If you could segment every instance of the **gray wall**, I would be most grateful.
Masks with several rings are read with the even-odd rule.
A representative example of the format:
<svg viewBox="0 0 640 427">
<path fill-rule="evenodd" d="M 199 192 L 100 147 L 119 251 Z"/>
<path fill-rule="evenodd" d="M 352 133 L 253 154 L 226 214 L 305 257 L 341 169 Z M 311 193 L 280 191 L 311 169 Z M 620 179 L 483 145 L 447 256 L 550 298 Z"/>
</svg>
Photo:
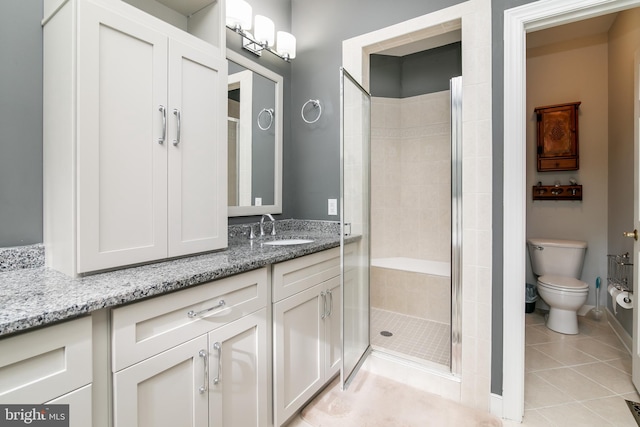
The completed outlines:
<svg viewBox="0 0 640 427">
<path fill-rule="evenodd" d="M 42 242 L 42 40 L 42 31 L 40 23 L 42 16 L 42 0 L 1 0 L 0 5 L 0 89 L 0 247 L 22 245 Z"/>
<path fill-rule="evenodd" d="M 370 58 L 370 89 L 372 97 L 403 98 L 449 90 L 449 82 L 451 78 L 462 75 L 462 52 L 461 41 L 450 44 L 400 57 L 374 54 Z"/>
<path fill-rule="evenodd" d="M 292 0 L 292 32 L 297 37 L 298 57 L 292 63 L 292 113 L 291 120 L 292 138 L 291 145 L 285 147 L 285 198 L 292 201 L 292 215 L 297 218 L 338 220 L 337 216 L 327 216 L 327 198 L 339 198 L 339 142 L 340 138 L 339 69 L 342 63 L 342 41 L 372 31 L 460 3 L 455 0 L 401 0 L 393 2 L 382 0 L 357 1 L 331 0 L 316 2 L 305 0 Z M 300 117 L 300 108 L 308 99 L 319 99 L 322 105 L 323 116 L 314 124 L 305 124 Z"/>
</svg>

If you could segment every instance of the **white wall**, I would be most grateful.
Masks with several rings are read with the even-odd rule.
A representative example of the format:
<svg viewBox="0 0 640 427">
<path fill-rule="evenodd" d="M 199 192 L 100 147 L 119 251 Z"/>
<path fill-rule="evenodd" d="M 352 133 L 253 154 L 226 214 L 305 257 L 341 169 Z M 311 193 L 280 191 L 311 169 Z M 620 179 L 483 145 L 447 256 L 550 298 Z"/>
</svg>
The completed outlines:
<svg viewBox="0 0 640 427">
<path fill-rule="evenodd" d="M 527 169 L 527 191 L 540 180 L 543 185 L 552 185 L 557 179 L 563 184 L 569 184 L 569 179 L 573 177 L 583 186 L 583 201 L 532 201 L 531 192 L 527 196 L 527 237 L 541 237 L 582 240 L 589 243 L 581 279 L 590 284 L 588 304 L 595 304 L 595 283 L 597 275 L 606 279 L 608 179 L 608 43 L 606 34 L 602 34 L 530 49 L 527 52 Z M 579 112 L 579 171 L 537 172 L 536 161 L 536 120 L 533 112 L 535 107 L 581 101 Z M 535 283 L 528 260 L 527 262 L 527 282 Z"/>
</svg>

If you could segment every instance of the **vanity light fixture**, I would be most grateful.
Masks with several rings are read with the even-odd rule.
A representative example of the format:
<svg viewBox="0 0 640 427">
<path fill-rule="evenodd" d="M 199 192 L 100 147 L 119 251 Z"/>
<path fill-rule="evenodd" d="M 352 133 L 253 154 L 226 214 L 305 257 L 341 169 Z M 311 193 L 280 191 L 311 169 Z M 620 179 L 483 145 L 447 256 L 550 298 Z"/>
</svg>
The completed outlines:
<svg viewBox="0 0 640 427">
<path fill-rule="evenodd" d="M 228 0 L 227 4 L 226 27 L 241 35 L 243 39 L 243 47 L 258 56 L 261 56 L 262 51 L 266 50 L 288 62 L 296 57 L 296 39 L 292 34 L 282 31 L 277 31 L 277 39 L 275 36 L 275 25 L 271 19 L 262 15 L 255 15 L 254 35 L 249 32 L 252 26 L 252 7 L 244 0 Z"/>
</svg>

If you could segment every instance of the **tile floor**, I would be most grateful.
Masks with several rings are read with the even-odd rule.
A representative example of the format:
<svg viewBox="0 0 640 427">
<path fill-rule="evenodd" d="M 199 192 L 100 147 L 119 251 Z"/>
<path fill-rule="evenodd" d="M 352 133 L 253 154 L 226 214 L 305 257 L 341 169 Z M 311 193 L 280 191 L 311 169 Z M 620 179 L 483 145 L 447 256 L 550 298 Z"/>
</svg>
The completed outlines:
<svg viewBox="0 0 640 427">
<path fill-rule="evenodd" d="M 590 426 L 607 427 L 638 427 L 624 400 L 640 401 L 640 397 L 631 382 L 631 356 L 608 324 L 605 318 L 595 321 L 583 316 L 579 317 L 580 334 L 576 335 L 563 335 L 550 330 L 544 324 L 544 313 L 538 311 L 526 315 L 525 384 L 525 416 L 522 424 L 503 420 L 504 427 Z M 311 427 L 297 416 L 288 427 Z"/>
<path fill-rule="evenodd" d="M 371 307 L 371 345 L 376 349 L 381 349 L 385 351 L 418 360 L 426 360 L 443 366 L 447 370 L 450 362 L 450 329 L 449 325 Z M 392 336 L 381 336 L 382 331 L 392 332 Z"/>
<path fill-rule="evenodd" d="M 525 415 L 523 424 L 504 422 L 505 426 L 525 426 L 529 427 L 556 426 L 595 426 L 638 427 L 624 400 L 640 401 L 639 397 L 631 381 L 631 356 L 608 324 L 606 318 L 596 321 L 584 316 L 579 316 L 579 335 L 563 335 L 550 330 L 544 325 L 544 312 L 537 311 L 526 315 L 525 382 Z"/>
</svg>

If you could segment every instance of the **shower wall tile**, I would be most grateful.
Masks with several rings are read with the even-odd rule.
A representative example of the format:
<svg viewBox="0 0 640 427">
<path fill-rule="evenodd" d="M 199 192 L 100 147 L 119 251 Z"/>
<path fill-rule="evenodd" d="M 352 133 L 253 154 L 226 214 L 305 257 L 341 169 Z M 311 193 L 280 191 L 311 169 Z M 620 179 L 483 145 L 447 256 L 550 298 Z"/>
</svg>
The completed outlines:
<svg viewBox="0 0 640 427">
<path fill-rule="evenodd" d="M 372 103 L 375 107 L 376 120 L 372 122 L 372 132 L 375 142 L 372 147 L 372 229 L 379 231 L 372 234 L 372 257 L 398 256 L 445 261 L 449 261 L 450 231 L 450 152 L 449 95 L 446 91 L 404 99 L 373 98 Z M 384 110 L 385 117 L 384 121 L 377 115 Z M 395 230 L 395 234 L 384 231 L 379 230 Z"/>
</svg>

